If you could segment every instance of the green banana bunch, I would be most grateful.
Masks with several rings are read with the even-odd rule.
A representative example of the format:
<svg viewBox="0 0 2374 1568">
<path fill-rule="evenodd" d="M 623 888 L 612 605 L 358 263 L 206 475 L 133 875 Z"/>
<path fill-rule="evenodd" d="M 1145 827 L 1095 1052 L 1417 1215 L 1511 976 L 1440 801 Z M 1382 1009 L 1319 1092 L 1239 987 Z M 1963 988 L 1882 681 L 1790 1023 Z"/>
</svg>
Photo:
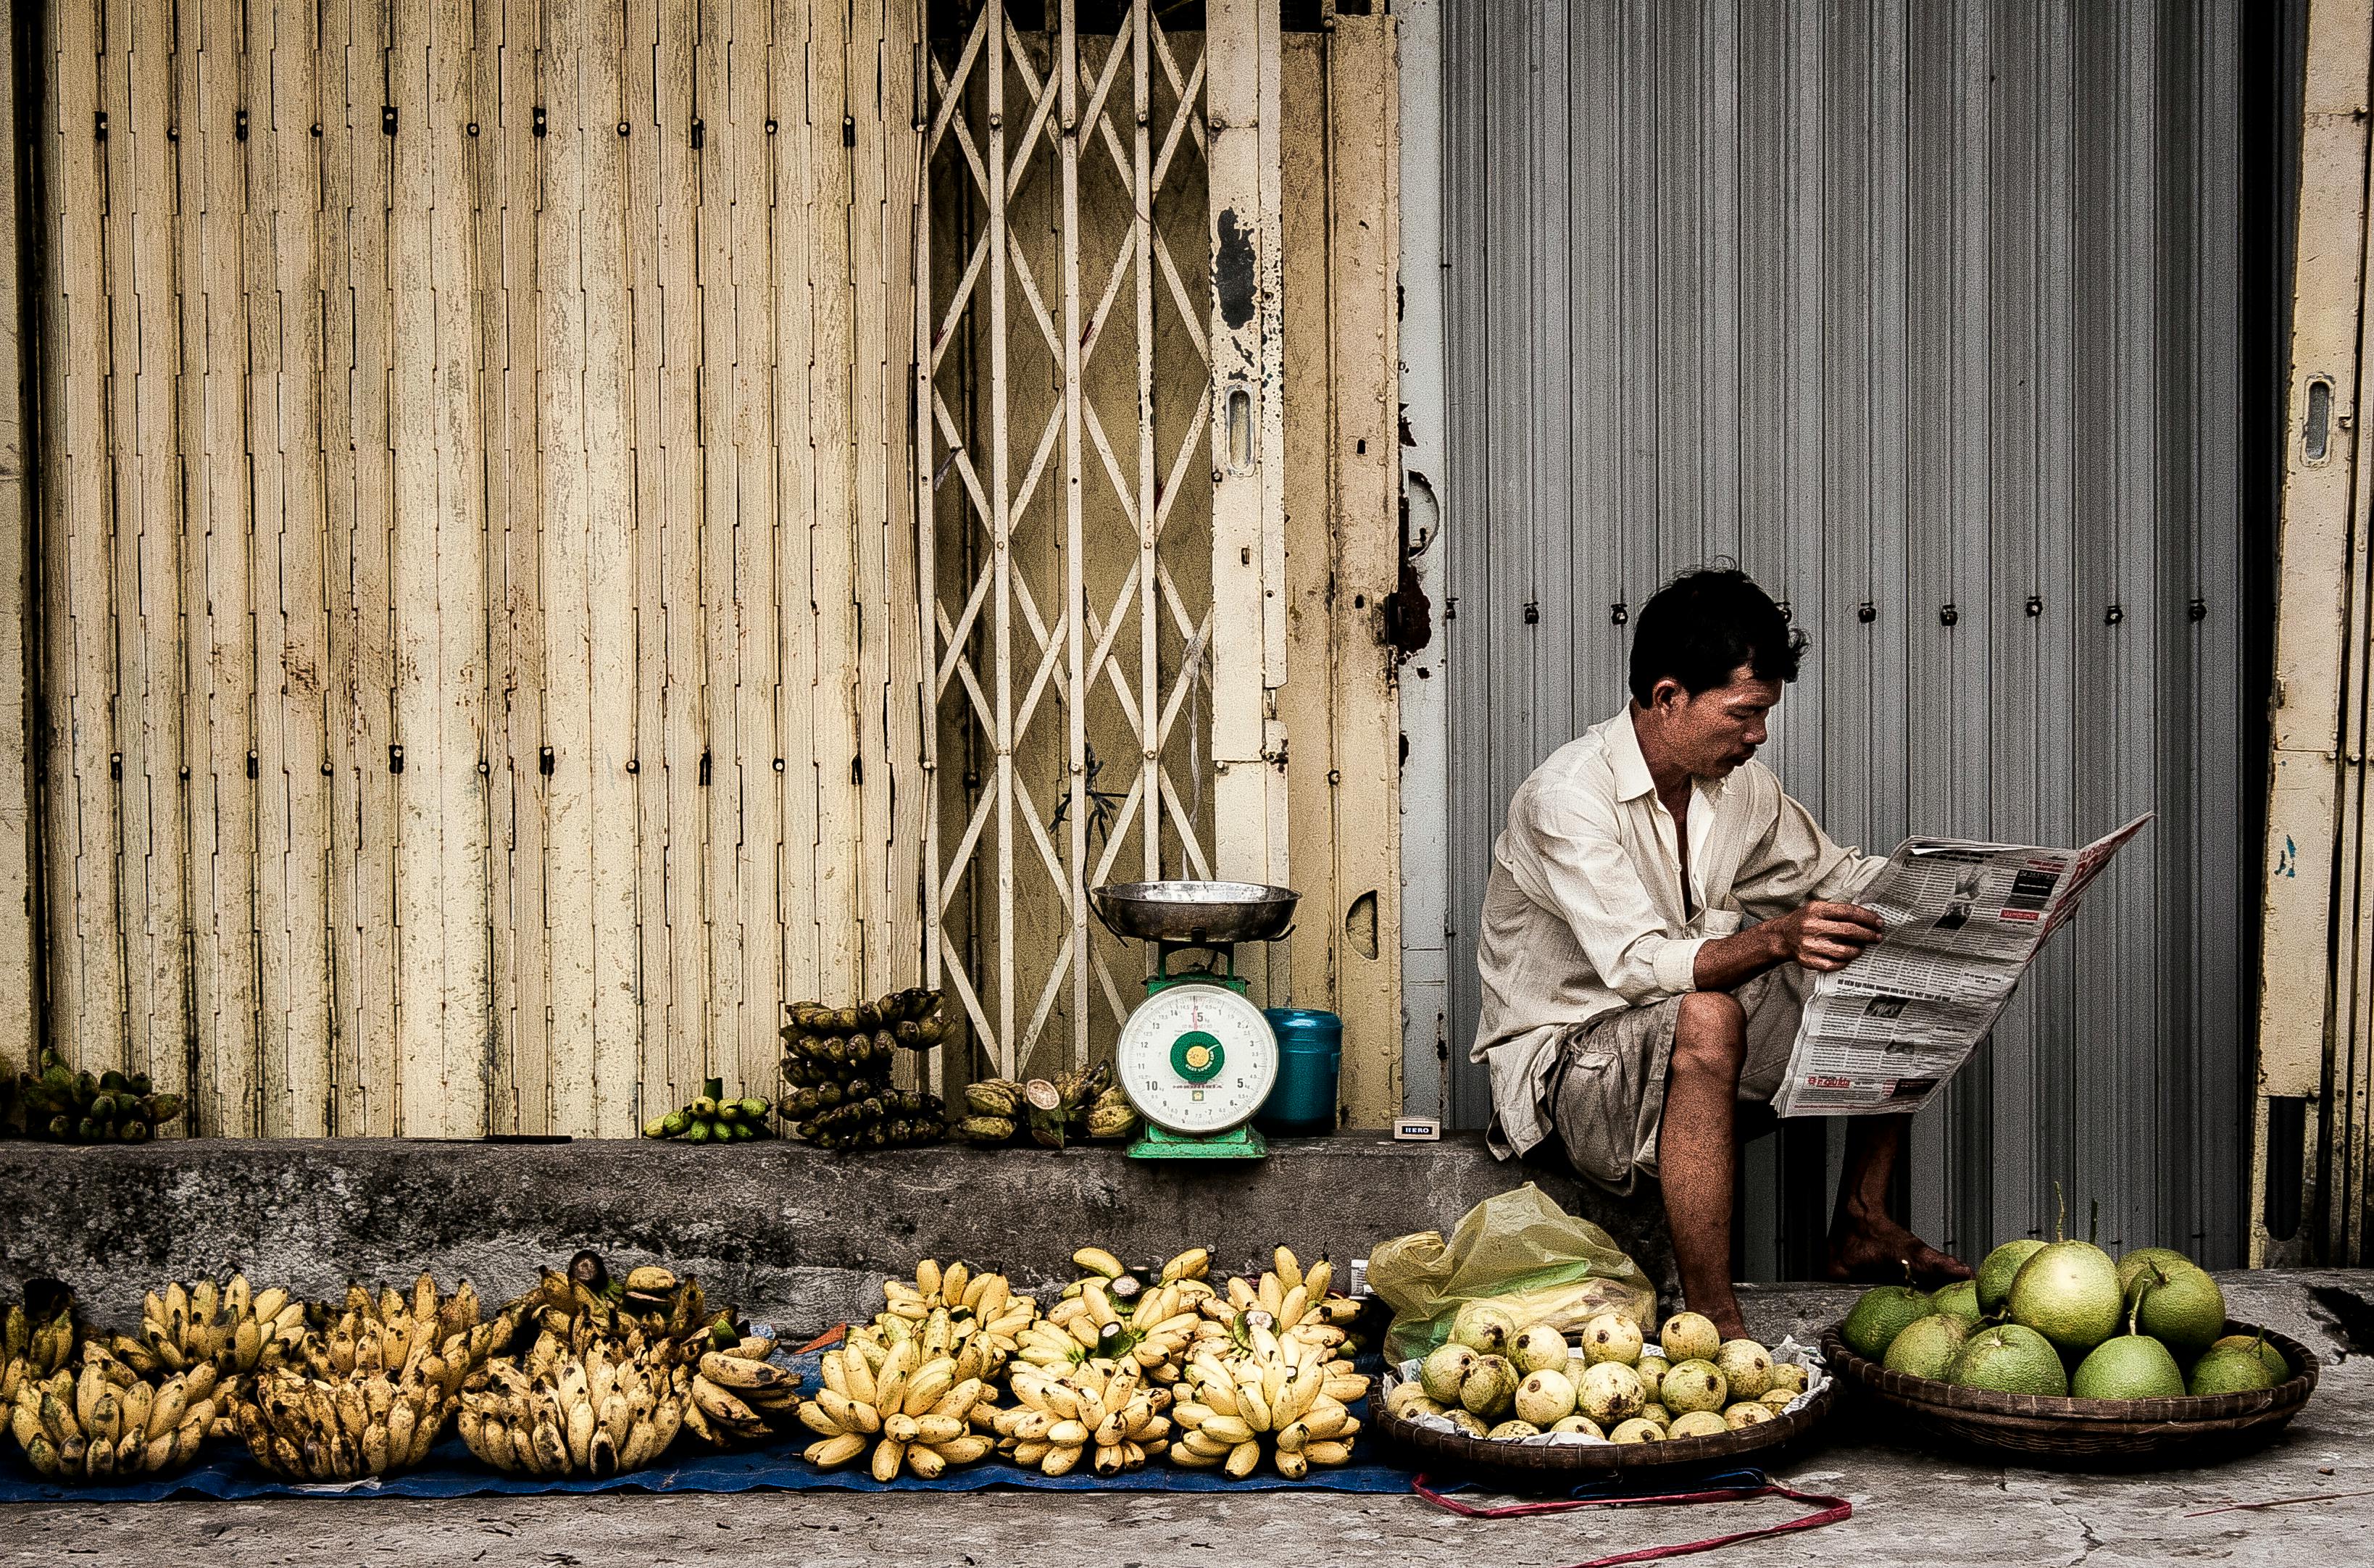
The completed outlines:
<svg viewBox="0 0 2374 1568">
<path fill-rule="evenodd" d="M 924 1051 L 942 1043 L 953 1031 L 953 1023 L 940 1011 L 944 995 L 935 989 L 911 988 L 847 1008 L 831 1008 L 812 1000 L 787 1004 L 791 1024 L 783 1032 L 787 1040 L 795 1033 L 815 1036 L 856 1035 L 887 1031 L 896 1048 Z"/>
<path fill-rule="evenodd" d="M 457 1429 L 473 1454 L 499 1469 L 541 1477 L 605 1476 L 638 1469 L 657 1460 L 672 1444 L 686 1419 L 692 1378 L 676 1341 L 646 1342 L 639 1333 L 618 1347 L 598 1339 L 580 1352 L 568 1352 L 548 1334 L 540 1337 L 525 1368 L 510 1358 L 497 1358 L 472 1375 L 462 1388 L 455 1415 Z"/>
<path fill-rule="evenodd" d="M 24 1303 L 10 1303 L 0 1315 L 0 1410 L 12 1406 L 21 1387 L 46 1379 L 70 1366 L 83 1340 L 83 1330 L 75 1315 L 72 1290 L 55 1280 L 29 1281 Z"/>
<path fill-rule="evenodd" d="M 203 1363 L 158 1383 L 146 1380 L 100 1347 L 87 1346 L 80 1374 L 60 1369 L 44 1379 L 27 1380 L 18 1390 L 9 1410 L 10 1432 L 34 1469 L 46 1478 L 77 1481 L 151 1475 L 189 1466 L 216 1421 L 217 1376 L 213 1363 Z"/>
<path fill-rule="evenodd" d="M 112 1069 L 97 1076 L 69 1071 L 53 1049 L 41 1050 L 38 1074 L 15 1082 L 27 1130 L 31 1136 L 66 1142 L 146 1141 L 156 1129 L 180 1116 L 184 1106 L 181 1095 L 155 1093 L 147 1074 L 126 1075 Z"/>
<path fill-rule="evenodd" d="M 278 1477 L 300 1481 L 338 1482 L 395 1472 L 421 1463 L 454 1409 L 454 1389 L 439 1377 L 370 1370 L 327 1380 L 283 1368 L 261 1375 L 252 1395 L 233 1398 L 230 1426 L 259 1465 Z"/>
<path fill-rule="evenodd" d="M 771 1108 L 767 1099 L 753 1096 L 735 1099 L 724 1098 L 722 1079 L 706 1079 L 701 1094 L 681 1109 L 653 1119 L 643 1126 L 642 1136 L 652 1139 L 680 1139 L 696 1143 L 736 1141 L 770 1136 L 766 1120 Z"/>
</svg>

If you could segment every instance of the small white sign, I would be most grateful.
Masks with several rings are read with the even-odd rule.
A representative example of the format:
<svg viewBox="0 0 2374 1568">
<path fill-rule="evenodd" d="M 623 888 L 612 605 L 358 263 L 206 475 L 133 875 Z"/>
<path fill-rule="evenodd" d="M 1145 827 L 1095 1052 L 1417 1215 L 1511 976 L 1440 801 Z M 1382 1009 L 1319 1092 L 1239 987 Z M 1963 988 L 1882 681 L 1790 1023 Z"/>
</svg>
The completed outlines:
<svg viewBox="0 0 2374 1568">
<path fill-rule="evenodd" d="M 1441 1135 L 1440 1120 L 1436 1118 L 1417 1117 L 1404 1117 L 1396 1121 L 1393 1135 L 1395 1141 L 1439 1141 Z"/>
</svg>

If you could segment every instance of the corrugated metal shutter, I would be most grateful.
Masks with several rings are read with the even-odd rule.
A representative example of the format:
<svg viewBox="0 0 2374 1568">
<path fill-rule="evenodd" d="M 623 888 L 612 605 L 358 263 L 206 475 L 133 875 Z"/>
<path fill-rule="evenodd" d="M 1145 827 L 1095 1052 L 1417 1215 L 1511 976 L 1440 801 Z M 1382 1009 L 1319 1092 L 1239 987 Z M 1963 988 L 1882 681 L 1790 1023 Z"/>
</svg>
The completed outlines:
<svg viewBox="0 0 2374 1568">
<path fill-rule="evenodd" d="M 1469 7 L 1447 20 L 1451 772 L 1453 926 L 1472 924 L 1508 795 L 1543 755 L 1622 702 L 1627 613 L 1684 566 L 1732 556 L 1792 607 L 1816 652 L 1780 711 L 1769 760 L 1841 839 L 1885 850 L 1910 829 L 2075 844 L 2147 808 L 2161 817 L 2040 965 L 1946 1105 L 1918 1123 L 1912 1214 L 1934 1237 L 1969 1251 L 2050 1224 L 2057 1181 L 2080 1235 L 2097 1200 L 2106 1244 L 2167 1243 L 2238 1262 L 2243 1191 L 2246 797 L 2262 788 L 2241 673 L 2256 615 L 2244 592 L 2240 162 L 2247 87 L 2238 6 L 1830 5 L 1760 7 L 1681 3 Z M 1813 1123 L 1765 1141 L 1748 1160 L 1750 1271 L 1801 1270 L 1812 1259 L 1836 1131 Z M 1460 930 L 1451 964 L 1458 1042 L 1475 1018 L 1472 930 Z M 1482 1069 L 1462 1065 L 1452 1104 L 1468 1125 L 1488 1114 Z"/>
</svg>

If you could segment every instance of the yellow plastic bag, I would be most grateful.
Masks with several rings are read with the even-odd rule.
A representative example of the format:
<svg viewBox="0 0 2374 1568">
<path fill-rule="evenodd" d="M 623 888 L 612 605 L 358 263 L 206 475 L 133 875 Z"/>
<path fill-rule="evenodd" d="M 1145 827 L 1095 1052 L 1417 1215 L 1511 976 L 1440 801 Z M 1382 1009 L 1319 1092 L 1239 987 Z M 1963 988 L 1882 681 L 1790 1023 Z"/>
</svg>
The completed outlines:
<svg viewBox="0 0 2374 1568">
<path fill-rule="evenodd" d="M 1396 1312 L 1384 1343 L 1390 1363 L 1423 1356 L 1444 1341 L 1458 1308 L 1468 1300 L 1489 1296 L 1508 1307 L 1521 1325 L 1545 1321 L 1571 1336 L 1594 1316 L 1616 1311 L 1648 1330 L 1654 1324 L 1655 1291 L 1646 1275 L 1599 1225 L 1568 1214 L 1531 1182 L 1480 1202 L 1460 1221 L 1447 1244 L 1436 1230 L 1397 1237 L 1373 1249 L 1366 1272 L 1367 1284 Z"/>
</svg>

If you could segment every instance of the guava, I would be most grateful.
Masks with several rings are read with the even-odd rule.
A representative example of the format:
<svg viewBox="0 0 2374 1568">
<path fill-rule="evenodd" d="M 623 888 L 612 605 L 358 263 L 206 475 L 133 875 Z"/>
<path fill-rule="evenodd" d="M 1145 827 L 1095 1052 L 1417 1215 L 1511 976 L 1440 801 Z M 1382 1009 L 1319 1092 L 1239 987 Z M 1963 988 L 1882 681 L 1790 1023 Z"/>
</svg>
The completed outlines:
<svg viewBox="0 0 2374 1568">
<path fill-rule="evenodd" d="M 1419 1382 L 1426 1395 L 1446 1405 L 1458 1403 L 1462 1387 L 1479 1354 L 1468 1346 L 1454 1342 L 1440 1347 L 1430 1353 L 1421 1364 Z"/>
<path fill-rule="evenodd" d="M 1554 1327 L 1545 1323 L 1536 1323 L 1522 1328 L 1511 1341 L 1508 1356 L 1522 1372 L 1530 1373 L 1547 1370 L 1564 1373 L 1570 1356 L 1570 1350 L 1563 1335 Z"/>
<path fill-rule="evenodd" d="M 1512 1403 L 1519 1418 L 1544 1429 L 1575 1411 L 1577 1392 L 1573 1385 L 1561 1371 L 1546 1369 L 1531 1372 L 1518 1387 Z"/>
<path fill-rule="evenodd" d="M 1746 1340 L 1734 1340 L 1724 1342 L 1720 1349 L 1714 1363 L 1724 1375 L 1733 1399 L 1753 1399 L 1771 1387 L 1773 1363 L 1769 1352 L 1761 1343 Z"/>
<path fill-rule="evenodd" d="M 1496 1354 L 1504 1352 L 1520 1329 L 1512 1314 L 1497 1301 L 1479 1298 L 1467 1301 L 1456 1310 L 1449 1336 L 1450 1340 L 1482 1353 Z"/>
<path fill-rule="evenodd" d="M 1578 1389 L 1578 1406 L 1581 1412 L 1604 1427 L 1637 1416 L 1646 1402 L 1640 1382 L 1633 1369 L 1619 1363 L 1604 1363 L 1589 1367 Z"/>
<path fill-rule="evenodd" d="M 1637 1323 L 1619 1314 L 1608 1313 L 1598 1316 L 1586 1322 L 1581 1338 L 1581 1347 L 1587 1360 L 1593 1364 L 1611 1362 L 1630 1365 L 1637 1362 L 1643 1349 L 1643 1339 Z"/>
<path fill-rule="evenodd" d="M 1660 1333 L 1660 1342 L 1669 1361 L 1676 1363 L 1694 1359 L 1710 1361 L 1719 1351 L 1722 1340 L 1720 1331 L 1710 1318 L 1693 1312 L 1682 1312 L 1667 1319 Z"/>
<path fill-rule="evenodd" d="M 1677 1363 L 1662 1378 L 1661 1402 L 1677 1414 L 1694 1410 L 1720 1410 L 1729 1400 L 1729 1384 L 1721 1370 L 1710 1362 L 1693 1359 Z"/>
</svg>

